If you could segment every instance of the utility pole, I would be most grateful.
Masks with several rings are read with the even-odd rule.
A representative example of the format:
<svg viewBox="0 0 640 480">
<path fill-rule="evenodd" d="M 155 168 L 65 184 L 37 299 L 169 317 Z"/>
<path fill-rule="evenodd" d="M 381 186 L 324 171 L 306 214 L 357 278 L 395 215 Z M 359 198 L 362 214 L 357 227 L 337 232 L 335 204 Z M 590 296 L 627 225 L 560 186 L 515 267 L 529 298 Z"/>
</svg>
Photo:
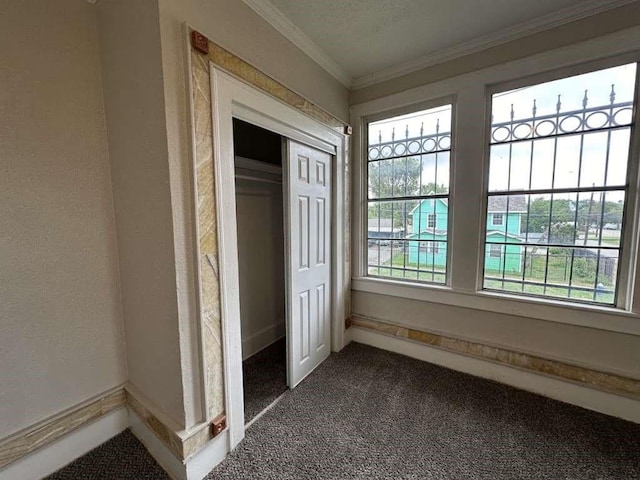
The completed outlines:
<svg viewBox="0 0 640 480">
<path fill-rule="evenodd" d="M 592 190 L 591 192 L 590 199 L 587 217 L 586 220 L 585 232 L 584 241 L 583 245 L 586 246 L 588 237 L 591 218 L 594 192 Z M 595 183 L 591 185 L 593 186 L 591 187 L 595 187 Z"/>
</svg>

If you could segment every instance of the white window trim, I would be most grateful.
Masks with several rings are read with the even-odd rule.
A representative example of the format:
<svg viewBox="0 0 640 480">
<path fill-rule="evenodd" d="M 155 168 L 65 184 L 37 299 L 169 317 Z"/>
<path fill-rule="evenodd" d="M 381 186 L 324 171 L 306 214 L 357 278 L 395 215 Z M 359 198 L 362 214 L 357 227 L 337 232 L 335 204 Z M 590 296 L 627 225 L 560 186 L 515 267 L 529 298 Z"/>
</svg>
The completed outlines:
<svg viewBox="0 0 640 480">
<path fill-rule="evenodd" d="M 427 228 L 433 228 L 435 229 L 437 225 L 437 219 L 436 214 L 428 214 L 427 217 Z M 433 223 L 433 227 L 430 227 L 430 224 Z M 433 219 L 433 222 L 430 221 Z"/>
<path fill-rule="evenodd" d="M 504 224 L 504 215 L 505 214 L 496 212 L 497 213 L 492 213 L 492 223 L 490 223 L 494 226 L 503 226 Z M 499 215 L 500 221 L 499 223 L 496 223 L 496 214 Z"/>
<path fill-rule="evenodd" d="M 439 81 L 353 106 L 351 119 L 354 129 L 353 173 L 354 185 L 352 252 L 353 290 L 411 298 L 432 302 L 504 313 L 599 329 L 640 335 L 640 273 L 638 254 L 639 224 L 629 225 L 624 234 L 625 249 L 621 261 L 630 264 L 627 281 L 620 281 L 619 288 L 624 298 L 619 308 L 482 291 L 484 248 L 483 230 L 486 224 L 486 192 L 488 182 L 486 124 L 485 120 L 490 102 L 488 91 L 492 85 L 500 84 L 503 89 L 507 83 L 521 84 L 524 76 L 528 85 L 558 78 L 558 70 L 563 69 L 563 76 L 639 60 L 640 52 L 634 45 L 640 44 L 640 27 L 633 27 L 619 32 L 511 62 Z M 365 119 L 398 109 L 413 110 L 420 103 L 446 97 L 454 97 L 454 115 L 456 119 L 451 158 L 452 171 L 450 192 L 448 286 L 428 285 L 365 277 L 366 261 L 363 255 L 362 234 L 366 218 L 359 202 L 366 190 L 366 174 L 362 163 L 366 146 Z M 630 187 L 627 219 L 638 218 L 640 182 L 638 171 L 638 160 L 640 149 L 640 109 L 636 109 L 636 125 L 629 167 L 636 181 Z"/>
</svg>

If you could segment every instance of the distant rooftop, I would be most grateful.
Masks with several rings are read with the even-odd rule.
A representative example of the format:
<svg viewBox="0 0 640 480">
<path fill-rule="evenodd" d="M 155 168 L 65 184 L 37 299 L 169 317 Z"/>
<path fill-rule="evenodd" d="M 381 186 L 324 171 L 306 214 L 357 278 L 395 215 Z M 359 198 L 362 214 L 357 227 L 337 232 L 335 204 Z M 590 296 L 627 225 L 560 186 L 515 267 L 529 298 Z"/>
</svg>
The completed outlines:
<svg viewBox="0 0 640 480">
<path fill-rule="evenodd" d="M 490 196 L 488 200 L 488 213 L 494 213 L 507 212 L 507 201 L 509 213 L 527 213 L 527 203 L 525 195 L 500 195 L 498 196 Z M 444 198 L 439 199 L 446 205 L 448 204 L 448 199 Z M 416 210 L 417 206 L 412 209 L 411 214 Z M 426 199 L 422 202 L 430 200 Z"/>
<path fill-rule="evenodd" d="M 399 227 L 393 227 L 392 223 L 392 219 L 388 219 L 368 218 L 368 231 L 385 232 L 396 232 L 404 230 Z"/>
<path fill-rule="evenodd" d="M 509 213 L 526 213 L 527 209 L 527 203 L 525 195 L 501 195 L 499 196 L 490 196 L 488 200 L 488 212 L 492 213 L 507 212 L 507 205 Z"/>
</svg>

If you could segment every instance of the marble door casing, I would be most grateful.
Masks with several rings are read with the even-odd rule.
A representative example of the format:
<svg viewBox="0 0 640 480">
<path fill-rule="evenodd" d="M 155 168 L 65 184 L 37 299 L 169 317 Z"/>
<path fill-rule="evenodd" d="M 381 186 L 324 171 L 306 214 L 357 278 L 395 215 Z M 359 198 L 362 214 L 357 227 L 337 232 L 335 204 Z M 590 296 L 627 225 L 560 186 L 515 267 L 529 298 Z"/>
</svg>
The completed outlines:
<svg viewBox="0 0 640 480">
<path fill-rule="evenodd" d="M 209 59 L 205 56 L 191 49 L 191 67 L 193 119 L 193 126 L 195 141 L 194 156 L 197 198 L 197 217 L 199 238 L 200 286 L 201 291 L 200 302 L 202 333 L 205 392 L 207 419 L 212 419 L 225 412 L 220 297 L 216 208 L 214 178 L 211 93 Z"/>
</svg>

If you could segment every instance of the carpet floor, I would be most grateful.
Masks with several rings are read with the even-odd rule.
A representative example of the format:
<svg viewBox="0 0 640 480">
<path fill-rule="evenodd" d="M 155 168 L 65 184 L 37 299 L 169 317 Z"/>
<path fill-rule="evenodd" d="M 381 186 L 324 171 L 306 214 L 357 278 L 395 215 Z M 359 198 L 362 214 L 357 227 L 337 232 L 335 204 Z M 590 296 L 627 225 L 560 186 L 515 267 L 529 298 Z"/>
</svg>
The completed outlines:
<svg viewBox="0 0 640 480">
<path fill-rule="evenodd" d="M 627 480 L 640 479 L 640 425 L 579 408 L 499 384 L 359 344 L 351 344 L 338 354 L 334 354 L 294 390 L 289 390 L 279 402 L 248 429 L 244 441 L 217 467 L 207 476 L 207 480 L 228 479 L 446 479 Z M 166 479 L 165 475 L 130 434 L 126 432 L 49 478 L 53 480 L 74 479 Z"/>
<path fill-rule="evenodd" d="M 537 479 L 569 480 L 640 479 L 640 425 L 627 422 L 482 379 L 388 352 L 352 343 L 341 352 L 332 356 L 247 430 L 245 440 L 206 479 L 360 479 L 364 478 L 423 479 Z"/>
<path fill-rule="evenodd" d="M 170 480 L 170 478 L 139 441 L 130 431 L 127 430 L 86 454 L 47 478 L 46 480 Z"/>
<path fill-rule="evenodd" d="M 286 343 L 284 337 L 243 362 L 243 378 L 245 417 L 245 423 L 247 423 L 268 406 L 287 390 L 286 365 Z"/>
</svg>

